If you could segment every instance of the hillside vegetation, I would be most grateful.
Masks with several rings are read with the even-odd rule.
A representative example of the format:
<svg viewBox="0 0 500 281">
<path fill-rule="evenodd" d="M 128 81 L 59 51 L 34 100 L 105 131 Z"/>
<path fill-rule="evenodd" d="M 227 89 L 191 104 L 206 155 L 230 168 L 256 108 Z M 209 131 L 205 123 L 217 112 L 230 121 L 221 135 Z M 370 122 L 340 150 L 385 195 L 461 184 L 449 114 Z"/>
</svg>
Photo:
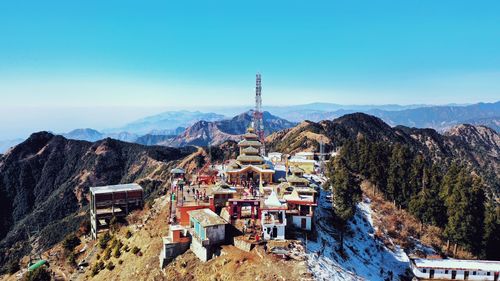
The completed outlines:
<svg viewBox="0 0 500 281">
<path fill-rule="evenodd" d="M 138 182 L 145 188 L 146 197 L 157 191 L 166 184 L 169 177 L 169 170 L 175 161 L 183 158 L 193 152 L 193 148 L 178 149 L 161 147 L 149 147 L 107 139 L 95 143 L 71 140 L 45 132 L 34 134 L 28 139 L 0 157 L 0 203 L 2 207 L 0 214 L 0 268 L 11 260 L 17 260 L 30 252 L 36 253 L 51 246 L 60 241 L 70 232 L 77 230 L 87 216 L 88 193 L 89 187 L 95 186 L 133 182 Z"/>
</svg>

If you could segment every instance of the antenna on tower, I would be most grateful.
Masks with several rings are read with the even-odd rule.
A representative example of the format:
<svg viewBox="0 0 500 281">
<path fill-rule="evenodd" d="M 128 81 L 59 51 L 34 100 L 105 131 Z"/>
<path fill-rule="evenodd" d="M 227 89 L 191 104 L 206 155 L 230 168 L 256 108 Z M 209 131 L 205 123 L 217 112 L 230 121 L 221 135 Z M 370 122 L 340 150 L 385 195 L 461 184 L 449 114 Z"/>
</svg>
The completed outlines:
<svg viewBox="0 0 500 281">
<path fill-rule="evenodd" d="M 262 98 L 261 93 L 262 89 L 261 84 L 261 74 L 257 72 L 256 77 L 256 89 L 255 106 L 253 120 L 253 127 L 255 132 L 258 136 L 260 141 L 262 144 L 260 153 L 262 154 L 260 155 L 265 155 L 265 142 L 264 127 L 262 107 Z"/>
</svg>

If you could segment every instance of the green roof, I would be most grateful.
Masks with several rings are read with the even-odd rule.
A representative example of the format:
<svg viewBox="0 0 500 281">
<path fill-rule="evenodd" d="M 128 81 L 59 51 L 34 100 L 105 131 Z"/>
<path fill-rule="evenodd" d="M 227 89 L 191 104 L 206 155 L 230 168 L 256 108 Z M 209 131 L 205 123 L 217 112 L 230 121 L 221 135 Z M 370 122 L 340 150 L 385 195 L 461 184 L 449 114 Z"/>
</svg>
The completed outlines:
<svg viewBox="0 0 500 281">
<path fill-rule="evenodd" d="M 28 268 L 28 271 L 33 271 L 41 267 L 46 264 L 47 264 L 47 261 L 45 260 L 41 260 L 32 265 Z"/>
</svg>

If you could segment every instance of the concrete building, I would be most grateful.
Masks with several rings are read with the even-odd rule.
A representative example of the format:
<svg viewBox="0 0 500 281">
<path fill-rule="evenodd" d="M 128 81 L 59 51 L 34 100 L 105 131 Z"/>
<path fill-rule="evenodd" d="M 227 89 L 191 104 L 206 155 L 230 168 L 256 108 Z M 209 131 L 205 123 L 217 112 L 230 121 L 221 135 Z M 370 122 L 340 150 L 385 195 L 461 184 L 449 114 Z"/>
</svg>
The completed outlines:
<svg viewBox="0 0 500 281">
<path fill-rule="evenodd" d="M 192 238 L 191 249 L 199 259 L 205 262 L 211 259 L 215 255 L 217 254 L 220 245 L 224 243 L 226 238 L 225 235 L 226 226 L 227 222 L 211 210 L 207 209 L 200 209 L 200 210 L 189 211 L 190 219 L 190 223 Z"/>
<path fill-rule="evenodd" d="M 190 245 L 191 239 L 188 232 L 186 228 L 179 225 L 172 225 L 169 229 L 169 234 L 167 237 L 163 237 L 163 247 L 159 257 L 160 261 L 160 268 L 162 269 L 170 262 L 178 256 L 182 254 L 188 250 Z"/>
<path fill-rule="evenodd" d="M 418 280 L 487 280 L 498 281 L 500 277 L 500 261 L 463 260 L 449 259 L 411 259 L 410 266 L 413 273 Z"/>
<path fill-rule="evenodd" d="M 301 188 L 295 187 L 291 194 L 284 195 L 284 199 L 286 200 L 288 207 L 287 214 L 291 216 L 293 225 L 298 228 L 309 231 L 312 229 L 312 222 L 314 211 L 317 206 L 315 199 L 315 190 L 309 187 Z"/>
<path fill-rule="evenodd" d="M 313 174 L 315 171 L 315 167 L 316 161 L 314 160 L 309 159 L 299 158 L 292 157 L 289 161 L 288 159 L 288 165 L 290 168 L 293 167 L 299 168 L 303 170 L 305 173 L 309 174 Z"/>
<path fill-rule="evenodd" d="M 285 240 L 285 229 L 287 224 L 286 213 L 287 208 L 286 203 L 281 202 L 278 198 L 275 192 L 272 192 L 270 196 L 264 202 L 264 206 L 261 210 L 261 220 L 263 236 L 263 240 Z"/>
<path fill-rule="evenodd" d="M 93 187 L 90 188 L 90 208 L 91 232 L 93 239 L 97 239 L 98 232 L 102 229 L 108 228 L 110 222 L 113 217 L 120 218 L 124 217 L 129 214 L 130 211 L 138 208 L 142 208 L 143 204 L 143 188 L 137 184 L 133 183 L 131 184 L 124 184 L 107 186 Z"/>
</svg>

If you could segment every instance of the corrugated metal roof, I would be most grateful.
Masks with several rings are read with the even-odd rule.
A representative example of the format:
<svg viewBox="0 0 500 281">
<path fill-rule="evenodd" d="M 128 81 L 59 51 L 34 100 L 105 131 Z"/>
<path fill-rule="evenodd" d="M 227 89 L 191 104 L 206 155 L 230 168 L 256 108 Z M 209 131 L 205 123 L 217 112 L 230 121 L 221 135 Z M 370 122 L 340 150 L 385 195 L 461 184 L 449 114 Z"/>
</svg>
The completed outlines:
<svg viewBox="0 0 500 281">
<path fill-rule="evenodd" d="M 113 185 L 94 187 L 90 187 L 90 192 L 94 194 L 111 193 L 115 192 L 132 191 L 142 191 L 143 189 L 139 184 L 135 183 L 131 183 L 129 184 L 125 184 Z"/>
<path fill-rule="evenodd" d="M 414 259 L 413 261 L 417 267 L 422 268 L 448 269 L 455 269 L 464 270 L 498 271 L 500 268 L 500 261 L 471 260 L 445 259 Z"/>
</svg>

